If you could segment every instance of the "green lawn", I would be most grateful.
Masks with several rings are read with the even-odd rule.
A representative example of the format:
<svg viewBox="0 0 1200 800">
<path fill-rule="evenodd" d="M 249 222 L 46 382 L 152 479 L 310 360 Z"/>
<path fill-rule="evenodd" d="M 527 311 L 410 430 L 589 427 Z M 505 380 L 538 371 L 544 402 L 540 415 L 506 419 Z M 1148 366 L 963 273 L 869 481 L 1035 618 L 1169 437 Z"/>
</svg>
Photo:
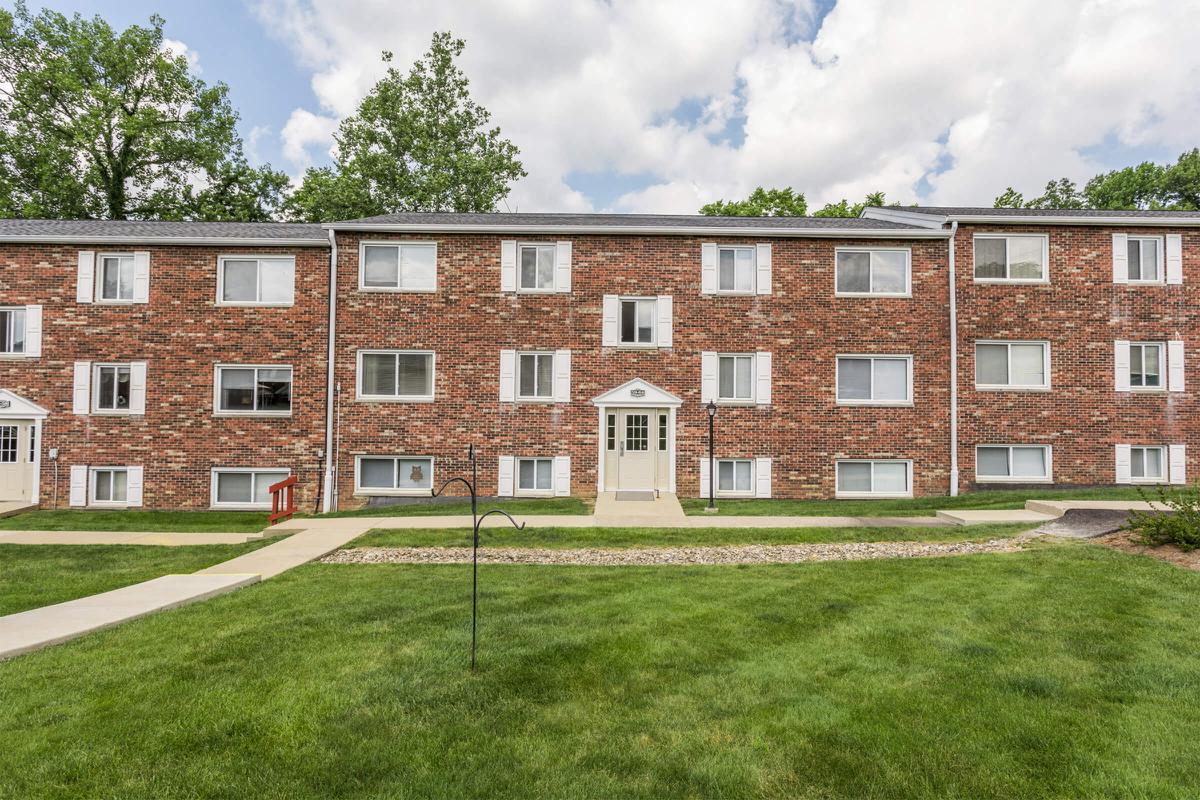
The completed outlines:
<svg viewBox="0 0 1200 800">
<path fill-rule="evenodd" d="M 482 546 L 555 548 L 673 546 L 898 541 L 971 541 L 1012 536 L 1031 528 L 1028 524 L 926 527 L 780 528 L 698 528 L 672 529 L 650 528 L 586 528 L 530 527 L 523 530 L 505 528 L 481 530 Z M 350 546 L 471 546 L 471 529 L 376 529 L 353 541 Z"/>
<path fill-rule="evenodd" d="M 1075 489 L 1048 489 L 980 491 L 952 497 L 946 496 L 903 499 L 856 500 L 717 499 L 718 514 L 757 516 L 769 515 L 846 516 L 925 516 L 942 509 L 1023 509 L 1026 500 L 1048 499 L 1053 500 L 1142 500 L 1137 487 L 1098 487 Z M 707 499 L 681 498 L 680 503 L 688 515 L 706 514 Z"/>
<path fill-rule="evenodd" d="M 255 532 L 263 530 L 267 525 L 268 514 L 263 512 L 128 510 L 36 510 L 0 519 L 0 530 L 63 530 L 128 532 L 133 531 L 183 532 Z"/>
<path fill-rule="evenodd" d="M 479 509 L 481 513 L 492 508 L 500 508 L 512 514 L 537 515 L 541 514 L 586 515 L 592 513 L 592 502 L 576 497 L 557 497 L 553 498 L 492 498 L 479 500 Z M 378 506 L 320 515 L 327 517 L 389 516 L 399 517 L 414 516 L 471 515 L 470 499 L 441 503 L 412 503 Z"/>
<path fill-rule="evenodd" d="M 1006 555 L 785 566 L 634 568 L 487 566 L 481 570 L 480 672 L 467 672 L 469 567 L 308 565 L 253 587 L 0 664 L 0 796 L 119 798 L 267 797 L 278 798 L 970 798 L 1197 797 L 1200 789 L 1200 628 L 1194 622 L 1200 575 L 1088 544 L 1066 544 Z"/>
<path fill-rule="evenodd" d="M 135 545 L 20 545 L 0 544 L 0 616 L 95 594 L 168 574 L 193 572 L 261 547 L 269 542 L 260 541 L 237 545 L 185 546 L 176 547 Z"/>
</svg>

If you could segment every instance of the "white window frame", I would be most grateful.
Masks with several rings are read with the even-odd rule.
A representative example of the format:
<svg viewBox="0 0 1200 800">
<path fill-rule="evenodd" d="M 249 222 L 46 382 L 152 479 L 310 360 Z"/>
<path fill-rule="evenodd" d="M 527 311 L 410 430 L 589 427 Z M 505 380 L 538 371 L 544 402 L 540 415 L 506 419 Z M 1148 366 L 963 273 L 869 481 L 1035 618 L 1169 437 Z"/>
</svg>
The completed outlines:
<svg viewBox="0 0 1200 800">
<path fill-rule="evenodd" d="M 913 461 L 909 459 L 896 459 L 882 458 L 876 459 L 854 458 L 843 458 L 835 460 L 835 497 L 840 498 L 880 499 L 897 498 L 911 498 L 913 494 Z M 874 469 L 877 464 L 904 464 L 906 469 L 906 478 L 907 492 L 881 492 L 874 491 Z M 871 473 L 872 491 L 842 491 L 839 487 L 839 472 L 842 464 L 871 464 Z"/>
<path fill-rule="evenodd" d="M 239 510 L 267 510 L 271 508 L 271 502 L 257 503 L 219 502 L 218 497 L 218 476 L 223 473 L 252 474 L 251 499 L 255 494 L 259 478 L 258 473 L 284 473 L 285 477 L 291 477 L 292 471 L 288 468 L 252 467 L 212 467 L 210 475 L 210 509 Z"/>
<path fill-rule="evenodd" d="M 438 281 L 438 245 L 436 241 L 396 240 L 364 240 L 359 243 L 358 288 L 360 292 L 383 293 L 436 293 Z M 432 287 L 412 288 L 405 288 L 401 285 L 392 287 L 369 286 L 365 284 L 365 256 L 367 247 L 382 246 L 400 248 L 408 246 L 417 247 L 432 247 L 434 256 L 434 278 Z M 402 252 L 398 252 L 398 281 L 402 281 L 402 272 L 399 265 L 402 261 Z"/>
<path fill-rule="evenodd" d="M 296 285 L 296 256 L 259 254 L 226 254 L 218 256 L 216 305 L 234 307 L 291 307 L 295 305 Z M 267 302 L 260 300 L 251 301 L 239 300 L 223 300 L 225 277 L 225 264 L 229 261 L 255 261 L 257 278 L 256 285 L 257 296 L 261 298 L 262 294 L 262 273 L 261 269 L 263 261 L 289 261 L 292 266 L 292 302 Z"/>
<path fill-rule="evenodd" d="M 1139 267 L 1141 262 L 1141 247 L 1146 242 L 1153 242 L 1156 249 L 1156 262 L 1158 266 L 1159 278 L 1148 280 L 1141 278 L 1135 279 L 1130 276 L 1131 265 L 1126 256 L 1126 265 L 1125 282 L 1134 285 L 1161 285 L 1166 283 L 1165 245 L 1163 237 L 1159 236 L 1136 234 L 1131 234 L 1126 237 L 1126 243 L 1139 241 Z"/>
<path fill-rule="evenodd" d="M 1051 445 L 1026 444 L 1010 444 L 999 443 L 995 444 L 980 444 L 975 446 L 975 459 L 974 470 L 976 483 L 1016 483 L 1023 484 L 1046 483 L 1053 483 L 1053 453 Z M 1008 448 L 1010 452 L 1008 458 L 1010 473 L 1013 465 L 1012 448 L 1039 448 L 1044 450 L 1045 456 L 1046 475 L 1040 478 L 1020 476 L 1015 477 L 991 476 L 981 476 L 978 470 L 979 460 L 978 451 L 982 448 Z"/>
<path fill-rule="evenodd" d="M 28 320 L 29 312 L 27 306 L 6 306 L 0 306 L 0 311 L 5 312 L 20 311 L 23 329 L 21 332 L 22 350 L 18 351 L 8 350 L 0 351 L 0 358 L 28 358 Z M 5 323 L 9 326 L 9 341 L 13 341 L 13 322 L 14 316 L 9 314 Z"/>
<path fill-rule="evenodd" d="M 536 497 L 550 497 L 555 495 L 555 457 L 534 457 L 518 457 L 514 459 L 513 474 L 513 488 L 515 496 Z M 546 489 L 523 489 L 520 485 L 521 463 L 530 462 L 547 462 L 550 467 L 550 487 Z M 535 483 L 536 481 L 536 465 L 535 467 Z"/>
<path fill-rule="evenodd" d="M 382 454 L 364 454 L 355 455 L 354 466 L 354 495 L 359 496 L 415 496 L 426 497 L 431 496 L 431 489 L 436 487 L 435 478 L 436 460 L 432 455 Z M 429 482 L 431 488 L 416 489 L 382 489 L 374 487 L 362 487 L 361 482 L 361 463 L 363 459 L 393 459 L 393 474 L 395 474 L 395 461 L 400 459 L 417 460 L 427 460 L 429 464 L 430 477 Z"/>
<path fill-rule="evenodd" d="M 842 297 L 894 297 L 903 298 L 912 296 L 912 248 L 898 247 L 835 247 L 834 270 L 835 296 Z M 844 252 L 853 253 L 868 253 L 870 258 L 869 271 L 869 279 L 872 285 L 874 281 L 874 254 L 878 252 L 903 252 L 905 256 L 905 290 L 901 292 L 877 292 L 872 289 L 866 292 L 852 292 L 838 290 L 838 283 L 839 255 Z"/>
<path fill-rule="evenodd" d="M 617 321 L 617 347 L 624 348 L 652 349 L 658 347 L 659 309 L 659 296 L 625 296 L 618 296 Z M 653 304 L 654 312 L 654 318 L 650 328 L 652 336 L 650 342 L 627 342 L 622 339 L 623 319 L 623 312 L 624 304 L 631 301 L 644 302 L 649 302 Z"/>
<path fill-rule="evenodd" d="M 1169 447 L 1163 445 L 1130 445 L 1130 483 L 1150 485 L 1169 484 L 1170 480 Z M 1143 451 L 1150 450 L 1157 450 L 1160 454 L 1160 466 L 1162 474 L 1157 478 L 1137 477 L 1133 476 L 1133 467 L 1134 453 L 1139 450 Z"/>
<path fill-rule="evenodd" d="M 973 279 L 975 283 L 988 284 L 1029 284 L 1033 285 L 1050 283 L 1049 238 L 1048 234 L 1008 232 L 1010 233 L 974 233 L 972 243 L 972 263 Z M 1013 238 L 1041 238 L 1042 244 L 1043 276 L 1037 279 L 1025 278 L 978 278 L 978 262 L 976 256 L 975 243 L 982 239 L 1010 239 Z M 1011 268 L 1010 257 L 1011 249 L 1006 243 L 1005 254 L 1005 269 L 1006 275 L 1010 274 Z"/>
<path fill-rule="evenodd" d="M 741 352 L 725 352 L 717 354 L 716 395 L 713 399 L 719 406 L 753 406 L 757 404 L 757 354 Z M 720 370 L 721 360 L 727 358 L 748 358 L 750 362 L 750 394 L 748 398 L 726 397 L 720 397 Z"/>
<path fill-rule="evenodd" d="M 136 266 L 135 253 L 131 252 L 97 252 L 95 257 L 93 301 L 97 304 L 114 305 L 130 305 L 137 302 L 134 298 L 136 294 L 131 295 L 129 299 L 115 299 L 103 297 L 103 272 L 105 259 L 111 258 L 128 259 L 132 266 L 131 275 L 135 275 L 131 279 L 136 286 Z M 136 292 L 135 286 L 131 286 L 131 291 Z"/>
<path fill-rule="evenodd" d="M 974 350 L 975 388 L 979 391 L 1040 392 L 1050 391 L 1052 382 L 1051 369 L 1051 343 L 1047 340 L 997 340 L 988 339 L 974 341 Z M 978 349 L 979 345 L 1003 345 L 1008 346 L 1008 372 L 1011 380 L 1012 371 L 1011 360 L 1011 345 L 1041 345 L 1043 349 L 1043 370 L 1045 381 L 1044 385 L 1006 384 L 978 384 Z"/>
<path fill-rule="evenodd" d="M 91 384 L 91 413 L 99 415 L 128 416 L 133 413 L 129 408 L 119 409 L 101 408 L 100 403 L 101 398 L 100 386 L 101 388 L 100 374 L 103 369 L 114 369 L 124 368 L 129 371 L 130 379 L 130 405 L 133 401 L 133 364 L 129 363 L 103 362 L 105 363 L 94 363 L 92 367 Z"/>
<path fill-rule="evenodd" d="M 516 400 L 523 403 L 555 403 L 555 397 L 554 388 L 556 364 L 555 366 L 555 351 L 533 350 L 529 351 L 516 351 L 515 378 L 514 396 Z M 540 357 L 549 357 L 551 361 L 551 373 L 549 389 L 549 394 L 544 396 L 538 395 L 525 395 L 521 393 L 521 371 L 523 358 L 527 356 Z M 535 368 L 535 385 L 537 381 L 536 368 Z"/>
<path fill-rule="evenodd" d="M 716 283 L 715 294 L 747 296 L 757 294 L 758 286 L 758 249 L 756 244 L 744 245 L 726 245 L 718 244 L 716 249 L 717 253 L 716 268 Z M 739 290 L 735 289 L 723 290 L 720 287 L 721 252 L 727 250 L 731 251 L 746 250 L 752 253 L 751 265 L 752 287 L 748 290 Z"/>
<path fill-rule="evenodd" d="M 1143 393 L 1159 393 L 1168 391 L 1169 372 L 1167 343 L 1162 341 L 1155 342 L 1129 341 L 1129 369 L 1127 377 L 1129 382 L 1129 391 Z M 1159 351 L 1159 386 L 1135 386 L 1132 382 L 1133 371 L 1132 366 L 1132 354 L 1135 347 L 1143 348 L 1148 347 L 1156 347 Z"/>
<path fill-rule="evenodd" d="M 98 508 L 129 508 L 128 495 L 128 466 L 120 465 L 116 466 L 88 466 L 88 483 L 87 506 Z M 125 500 L 97 500 L 96 495 L 97 479 L 100 472 L 126 472 L 127 495 Z"/>
<path fill-rule="evenodd" d="M 213 398 L 214 417 L 291 417 L 297 406 L 295 371 L 293 366 L 289 364 L 245 364 L 222 363 L 214 365 Z M 221 372 L 225 369 L 255 369 L 255 385 L 258 381 L 257 371 L 271 369 L 280 370 L 287 369 L 291 375 L 290 407 L 287 411 L 273 410 L 260 410 L 256 409 L 248 411 L 234 410 L 225 410 L 221 408 Z M 255 401 L 257 404 L 257 393 Z"/>
<path fill-rule="evenodd" d="M 434 402 L 436 395 L 436 351 L 428 350 L 381 349 L 365 349 L 357 351 L 356 360 L 356 399 L 361 401 L 378 402 L 424 403 Z M 383 395 L 365 394 L 362 389 L 363 383 L 363 355 L 421 355 L 429 357 L 430 381 L 430 393 L 426 395 Z"/>
<path fill-rule="evenodd" d="M 553 294 L 558 292 L 558 247 L 557 242 L 534 241 L 517 241 L 516 246 L 516 292 L 522 294 Z M 552 279 L 550 287 L 546 288 L 535 287 L 531 288 L 522 286 L 521 280 L 522 276 L 522 253 L 525 248 L 548 248 L 552 251 L 553 257 L 551 273 Z"/>
<path fill-rule="evenodd" d="M 838 353 L 835 358 L 835 376 L 834 387 L 836 404 L 840 406 L 871 406 L 894 407 L 910 407 L 914 405 L 913 375 L 913 356 L 902 354 L 876 354 Z M 872 393 L 874 393 L 874 385 L 873 362 L 877 360 L 905 360 L 907 364 L 907 399 L 902 401 L 886 400 L 861 400 L 849 399 L 843 400 L 838 394 L 840 383 L 840 362 L 843 359 L 871 360 L 872 364 Z"/>
<path fill-rule="evenodd" d="M 756 458 L 716 458 L 714 465 L 714 474 L 710 476 L 717 497 L 738 498 L 752 498 L 756 496 L 757 479 L 756 472 Z M 722 463 L 749 463 L 750 479 L 750 490 L 720 490 L 720 469 Z M 735 468 L 735 484 L 736 482 L 736 466 Z M 654 440 L 657 441 L 657 435 Z"/>
</svg>

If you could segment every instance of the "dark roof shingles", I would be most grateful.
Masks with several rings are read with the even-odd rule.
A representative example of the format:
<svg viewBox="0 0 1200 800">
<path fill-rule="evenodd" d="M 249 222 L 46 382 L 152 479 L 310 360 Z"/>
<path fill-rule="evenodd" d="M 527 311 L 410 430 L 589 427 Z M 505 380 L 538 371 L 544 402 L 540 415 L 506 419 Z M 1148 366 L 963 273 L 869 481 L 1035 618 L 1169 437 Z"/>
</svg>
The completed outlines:
<svg viewBox="0 0 1200 800">
<path fill-rule="evenodd" d="M 613 227 L 650 228 L 661 227 L 698 228 L 742 228 L 796 230 L 850 229 L 877 230 L 911 230 L 918 226 L 861 218 L 781 217 L 727 217 L 696 215 L 612 214 L 531 213 L 477 213 L 407 212 L 341 221 L 328 224 L 333 228 L 349 225 L 407 226 L 414 225 L 451 225 L 513 227 Z"/>
<path fill-rule="evenodd" d="M 60 237 L 114 240 L 126 237 L 133 239 L 159 238 L 165 239 L 234 239 L 327 240 L 327 234 L 320 224 L 253 222 L 188 222 L 172 221 L 0 219 L 0 240 L 8 238 L 42 237 L 49 238 Z"/>
<path fill-rule="evenodd" d="M 1033 209 L 973 207 L 919 206 L 891 207 L 899 211 L 942 216 L 962 216 L 1071 217 L 1087 218 L 1094 217 L 1122 217 L 1141 218 L 1150 217 L 1173 218 L 1200 218 L 1200 211 L 1138 210 L 1068 209 Z"/>
</svg>

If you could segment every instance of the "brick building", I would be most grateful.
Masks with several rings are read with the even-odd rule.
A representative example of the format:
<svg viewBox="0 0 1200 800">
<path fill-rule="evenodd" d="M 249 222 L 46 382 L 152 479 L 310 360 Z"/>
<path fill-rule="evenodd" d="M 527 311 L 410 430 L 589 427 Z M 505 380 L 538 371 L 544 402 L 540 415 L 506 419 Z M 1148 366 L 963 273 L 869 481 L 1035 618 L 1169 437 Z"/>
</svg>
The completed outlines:
<svg viewBox="0 0 1200 800">
<path fill-rule="evenodd" d="M 886 207 L 853 219 L 531 214 L 402 214 L 322 225 L 0 220 L 0 500 L 34 500 L 44 505 L 251 508 L 266 504 L 266 486 L 288 473 L 298 476 L 301 507 L 353 507 L 377 498 L 426 494 L 435 481 L 461 468 L 468 444 L 480 451 L 482 489 L 503 495 L 589 495 L 612 489 L 653 489 L 693 496 L 708 491 L 708 403 L 716 407 L 716 490 L 723 496 L 874 497 L 944 494 L 994 486 L 1185 481 L 1194 423 L 1186 365 L 1196 341 L 1193 287 L 1200 279 L 1200 216 L 1185 212 L 1111 212 Z"/>
</svg>

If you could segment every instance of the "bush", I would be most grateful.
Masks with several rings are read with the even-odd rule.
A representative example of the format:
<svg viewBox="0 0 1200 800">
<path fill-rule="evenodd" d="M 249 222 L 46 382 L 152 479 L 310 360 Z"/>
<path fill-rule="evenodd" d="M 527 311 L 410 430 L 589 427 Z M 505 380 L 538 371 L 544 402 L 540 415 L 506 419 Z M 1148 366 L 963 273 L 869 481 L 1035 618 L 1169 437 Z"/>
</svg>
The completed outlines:
<svg viewBox="0 0 1200 800">
<path fill-rule="evenodd" d="M 1132 511 L 1124 529 L 1132 531 L 1143 544 L 1154 546 L 1173 544 L 1184 550 L 1200 549 L 1200 486 L 1191 486 L 1173 491 L 1159 485 L 1156 500 L 1169 508 L 1170 512 Z M 1152 500 L 1144 490 L 1138 490 L 1144 500 Z"/>
</svg>

